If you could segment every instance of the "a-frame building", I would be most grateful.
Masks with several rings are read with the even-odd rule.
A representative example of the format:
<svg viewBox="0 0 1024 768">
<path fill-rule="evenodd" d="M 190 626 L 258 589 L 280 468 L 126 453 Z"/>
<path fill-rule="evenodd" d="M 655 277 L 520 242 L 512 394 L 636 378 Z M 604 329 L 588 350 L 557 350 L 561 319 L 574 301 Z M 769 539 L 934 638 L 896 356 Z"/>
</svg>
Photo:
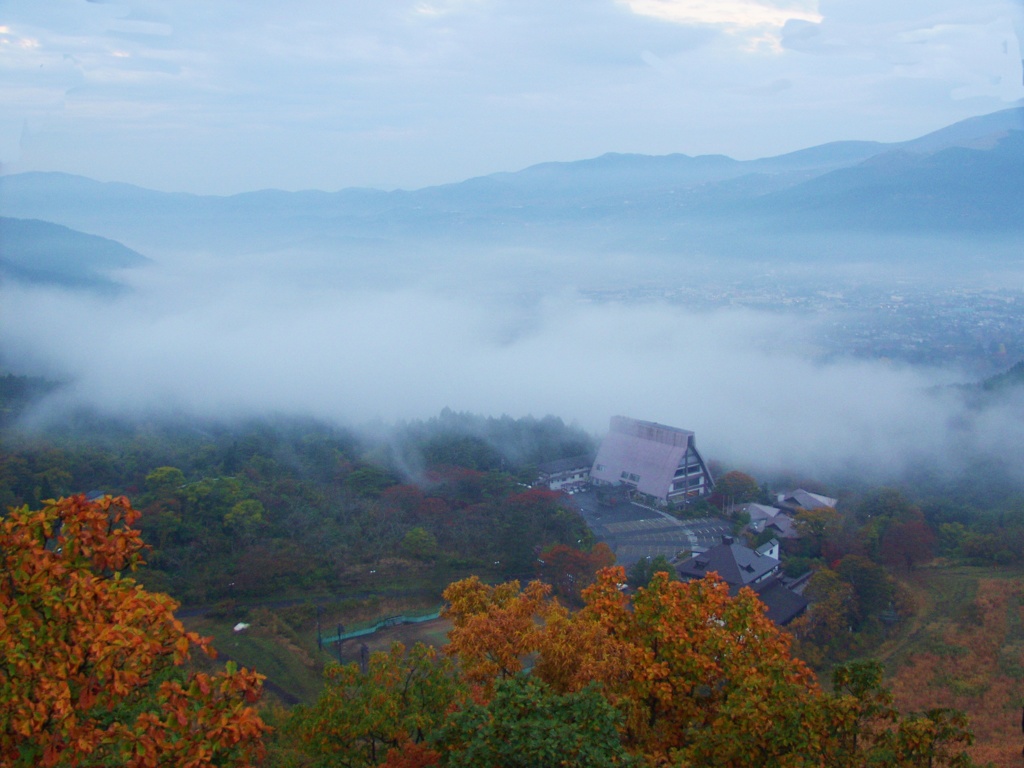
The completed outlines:
<svg viewBox="0 0 1024 768">
<path fill-rule="evenodd" d="M 651 422 L 620 416 L 611 418 L 610 431 L 601 444 L 591 472 L 592 483 L 599 485 L 623 484 L 664 504 L 694 500 L 711 493 L 713 480 L 704 461 L 696 449 L 694 432 Z"/>
</svg>

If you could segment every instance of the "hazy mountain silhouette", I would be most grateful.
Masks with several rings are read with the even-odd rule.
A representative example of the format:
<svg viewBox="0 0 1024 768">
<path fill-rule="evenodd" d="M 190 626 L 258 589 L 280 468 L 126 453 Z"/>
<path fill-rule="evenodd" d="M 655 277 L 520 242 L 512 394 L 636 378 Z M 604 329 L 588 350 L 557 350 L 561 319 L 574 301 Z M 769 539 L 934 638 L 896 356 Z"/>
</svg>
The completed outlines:
<svg viewBox="0 0 1024 768">
<path fill-rule="evenodd" d="M 956 232 L 971 235 L 1019 237 L 1024 229 L 1024 198 L 1016 190 L 1024 165 L 1024 109 L 1017 108 L 966 120 L 911 141 L 892 144 L 853 141 L 835 142 L 769 158 L 741 162 L 721 155 L 704 156 L 611 154 L 575 162 L 553 162 L 413 191 L 348 189 L 337 192 L 265 190 L 224 197 L 158 192 L 120 183 L 104 183 L 62 173 L 29 173 L 0 177 L 0 205 L 5 215 L 45 220 L 113 238 L 144 253 L 187 251 L 230 253 L 309 251 L 374 254 L 385 252 L 395 243 L 488 245 L 604 249 L 639 247 L 673 250 L 696 248 L 721 255 L 742 255 L 752 248 L 780 253 L 831 232 L 840 238 L 914 237 Z"/>
<path fill-rule="evenodd" d="M 43 221 L 6 218 L 0 218 L 0 273 L 7 278 L 36 283 L 46 283 L 77 287 L 94 287 L 111 288 L 117 284 L 111 273 L 117 270 L 140 266 L 150 261 L 142 255 L 113 240 L 81 232 L 59 225 Z"/>
</svg>

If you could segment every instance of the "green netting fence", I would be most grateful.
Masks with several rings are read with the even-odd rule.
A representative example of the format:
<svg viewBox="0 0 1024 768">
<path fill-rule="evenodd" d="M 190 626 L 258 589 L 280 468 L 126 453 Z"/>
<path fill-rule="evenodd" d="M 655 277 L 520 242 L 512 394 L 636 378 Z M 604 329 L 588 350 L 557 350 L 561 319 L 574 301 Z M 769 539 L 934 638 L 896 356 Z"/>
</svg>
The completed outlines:
<svg viewBox="0 0 1024 768">
<path fill-rule="evenodd" d="M 427 612 L 414 612 L 388 617 L 370 624 L 358 624 L 346 631 L 328 636 L 322 636 L 320 642 L 325 645 L 372 634 L 384 628 L 412 623 L 419 623 L 439 619 L 441 612 L 441 607 Z"/>
</svg>

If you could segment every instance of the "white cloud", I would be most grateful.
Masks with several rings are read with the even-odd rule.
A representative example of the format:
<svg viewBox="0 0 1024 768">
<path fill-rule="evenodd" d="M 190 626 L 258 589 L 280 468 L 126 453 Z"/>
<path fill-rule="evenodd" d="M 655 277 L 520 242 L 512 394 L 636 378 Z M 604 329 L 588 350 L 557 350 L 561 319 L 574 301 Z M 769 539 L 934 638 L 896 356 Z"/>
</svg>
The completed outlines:
<svg viewBox="0 0 1024 768">
<path fill-rule="evenodd" d="M 791 19 L 798 19 L 810 21 L 821 21 L 816 0 L 809 0 L 786 3 L 768 3 L 755 0 L 621 0 L 635 13 L 683 24 L 720 24 L 739 27 L 781 26 Z"/>
<path fill-rule="evenodd" d="M 493 415 L 557 415 L 601 434 L 611 414 L 623 413 L 695 430 L 707 454 L 755 469 L 801 468 L 810 471 L 857 468 L 897 472 L 914 460 L 945 461 L 954 441 L 998 454 L 1022 437 L 1019 421 L 970 414 L 949 397 L 925 396 L 926 387 L 944 379 L 938 372 L 863 361 L 816 362 L 805 353 L 811 329 L 803 318 L 739 310 L 696 312 L 665 305 L 630 306 L 589 304 L 572 293 L 552 294 L 531 306 L 462 289 L 444 294 L 424 289 L 366 290 L 338 287 L 322 274 L 314 287 L 285 270 L 239 279 L 235 264 L 194 263 L 136 273 L 139 292 L 113 300 L 7 286 L 0 316 L 0 342 L 7 358 L 29 369 L 73 380 L 71 399 L 120 414 L 175 413 L 227 418 L 257 413 L 310 414 L 358 425 L 377 419 L 429 418 L 445 407 Z"/>
<path fill-rule="evenodd" d="M 774 3 L 757 0 L 621 0 L 633 13 L 683 25 L 703 25 L 720 26 L 743 38 L 745 42 L 742 47 L 748 50 L 762 50 L 766 48 L 776 52 L 782 51 L 779 41 L 782 28 L 790 21 L 821 22 L 822 16 L 818 13 L 816 0 L 795 0 L 791 2 Z"/>
<path fill-rule="evenodd" d="M 992 0 L 978 7 L 942 0 L 924 2 L 699 0 L 488 0 L 414 0 L 361 4 L 298 0 L 287 8 L 261 0 L 208 3 L 164 0 L 46 5 L 30 0 L 5 3 L 0 46 L 0 159 L 11 170 L 61 170 L 167 189 L 226 192 L 266 187 L 423 186 L 550 160 L 570 160 L 611 151 L 764 156 L 841 138 L 903 140 L 974 114 L 1001 108 L 1021 95 L 1019 50 L 1013 30 L 1021 12 L 1011 0 Z M 27 120 L 24 147 L 16 138 Z"/>
</svg>

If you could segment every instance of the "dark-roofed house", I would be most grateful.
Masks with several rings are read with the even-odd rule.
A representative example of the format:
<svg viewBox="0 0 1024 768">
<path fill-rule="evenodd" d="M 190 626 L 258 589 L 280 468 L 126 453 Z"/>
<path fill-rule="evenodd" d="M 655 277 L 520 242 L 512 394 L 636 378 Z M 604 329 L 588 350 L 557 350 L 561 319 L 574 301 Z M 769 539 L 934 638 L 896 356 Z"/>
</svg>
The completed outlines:
<svg viewBox="0 0 1024 768">
<path fill-rule="evenodd" d="M 572 457 L 546 462 L 538 465 L 538 475 L 537 484 L 545 485 L 552 490 L 559 490 L 566 487 L 581 485 L 588 481 L 593 461 L 593 455 L 580 455 Z"/>
<path fill-rule="evenodd" d="M 709 494 L 713 486 L 713 481 L 704 461 L 696 449 L 694 432 L 659 424 L 615 415 L 611 420 L 610 431 L 602 442 L 591 471 L 591 479 L 594 484 L 624 484 L 663 503 L 696 499 Z"/>
<path fill-rule="evenodd" d="M 779 514 L 769 521 L 765 523 L 765 530 L 768 530 L 775 536 L 782 539 L 793 540 L 801 538 L 801 535 L 794 522 L 793 518 L 786 514 Z"/>
<path fill-rule="evenodd" d="M 690 558 L 677 566 L 677 571 L 684 580 L 704 578 L 709 572 L 715 572 L 726 582 L 737 587 L 750 586 L 766 579 L 780 570 L 781 564 L 779 559 L 768 554 L 771 550 L 755 550 L 735 542 L 732 536 L 725 536 L 722 543 Z"/>
<path fill-rule="evenodd" d="M 681 579 L 688 580 L 703 578 L 713 571 L 730 586 L 730 594 L 736 594 L 743 586 L 752 588 L 766 607 L 766 615 L 777 624 L 784 625 L 798 616 L 806 609 L 808 602 L 803 596 L 792 591 L 782 582 L 778 542 L 773 540 L 755 550 L 735 542 L 732 537 L 726 536 L 721 544 L 693 556 L 676 567 Z"/>
<path fill-rule="evenodd" d="M 803 613 L 809 604 L 806 598 L 788 588 L 781 580 L 779 576 L 774 575 L 752 587 L 766 607 L 766 616 L 780 626 L 785 625 Z"/>
</svg>

